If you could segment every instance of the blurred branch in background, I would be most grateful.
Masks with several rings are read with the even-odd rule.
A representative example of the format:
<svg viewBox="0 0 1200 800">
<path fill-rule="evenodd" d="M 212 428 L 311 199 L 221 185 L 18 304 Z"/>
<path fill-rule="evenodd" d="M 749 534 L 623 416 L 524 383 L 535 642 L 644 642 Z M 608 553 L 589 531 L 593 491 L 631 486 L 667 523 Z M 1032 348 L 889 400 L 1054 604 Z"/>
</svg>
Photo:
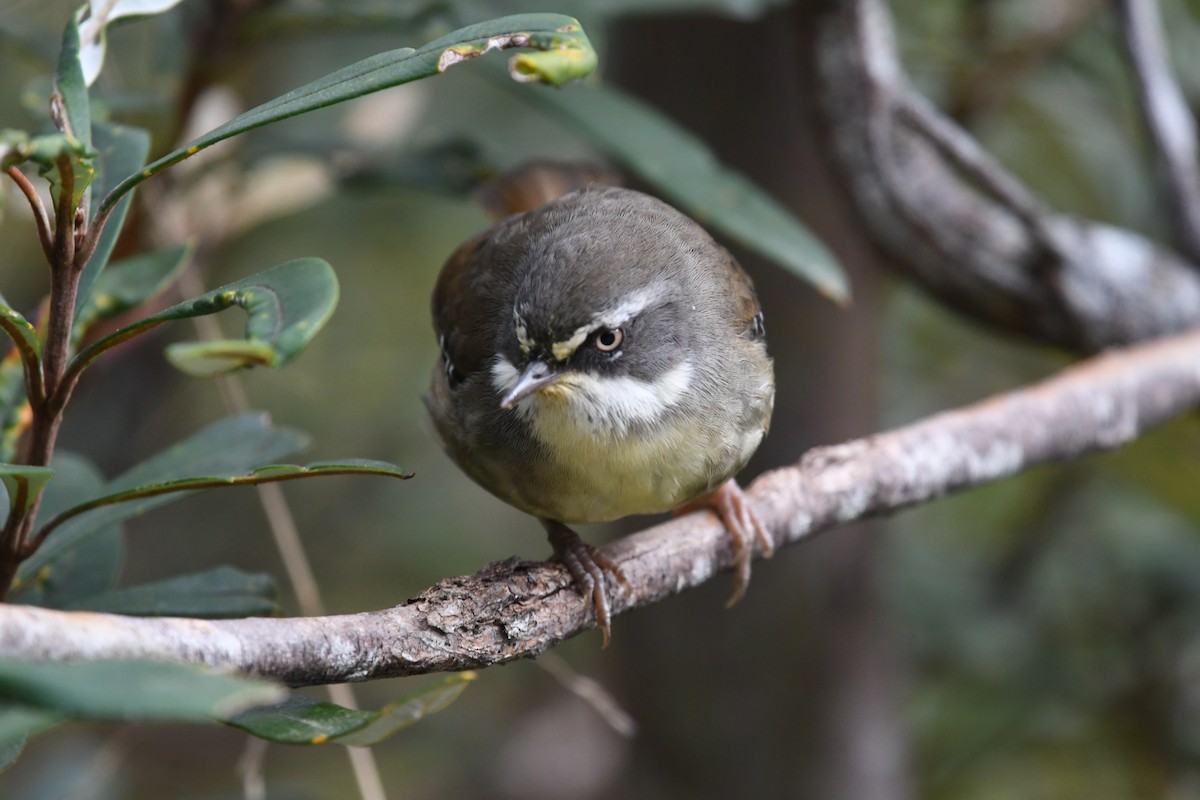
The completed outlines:
<svg viewBox="0 0 1200 800">
<path fill-rule="evenodd" d="M 232 668 L 302 686 L 485 667 L 536 654 L 595 625 L 590 603 L 573 589 L 562 565 L 512 560 L 494 563 L 473 576 L 446 579 L 404 605 L 384 611 L 327 617 L 229 620 L 143 619 L 0 605 L 0 652 L 22 660 L 133 659 L 167 660 Z M 798 464 L 764 474 L 747 490 L 777 545 L 799 542 L 817 532 L 860 519 L 883 514 L 1051 463 L 1126 444 L 1148 429 L 1200 404 L 1200 331 L 1097 356 L 1039 384 L 866 439 L 810 450 Z M 604 548 L 629 579 L 630 590 L 613 593 L 615 615 L 644 606 L 705 582 L 732 565 L 732 554 L 722 526 L 712 516 L 694 514 L 625 538 Z"/>
<path fill-rule="evenodd" d="M 939 297 L 972 318 L 1072 350 L 1088 352 L 1181 330 L 1200 323 L 1200 273 L 1177 255 L 1128 230 L 1042 210 L 998 163 L 993 162 L 965 131 L 946 120 L 911 89 L 897 56 L 891 18 L 882 0 L 853 0 L 824 6 L 812 14 L 818 50 L 817 61 L 832 149 L 866 230 L 896 265 Z"/>
<path fill-rule="evenodd" d="M 1200 166 L 1197 162 L 1196 123 L 1182 91 L 1172 72 L 1163 34 L 1161 15 L 1157 3 L 1140 0 L 1117 0 L 1115 5 L 1120 18 L 1120 32 L 1138 92 L 1139 107 L 1154 147 L 1158 171 L 1167 191 L 1168 205 L 1176 241 L 1190 259 L 1200 263 Z"/>
</svg>

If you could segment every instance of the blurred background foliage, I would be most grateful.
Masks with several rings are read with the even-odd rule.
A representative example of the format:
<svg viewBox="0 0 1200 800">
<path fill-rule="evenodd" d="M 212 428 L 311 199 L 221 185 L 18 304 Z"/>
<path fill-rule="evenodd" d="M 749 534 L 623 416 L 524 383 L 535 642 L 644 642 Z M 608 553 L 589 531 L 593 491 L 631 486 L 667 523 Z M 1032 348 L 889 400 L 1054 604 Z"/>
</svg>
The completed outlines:
<svg viewBox="0 0 1200 800">
<path fill-rule="evenodd" d="M 596 635 L 569 641 L 553 654 L 605 685 L 640 728 L 626 739 L 534 662 L 485 671 L 456 705 L 375 748 L 391 797 L 665 797 L 1200 798 L 1200 496 L 1197 492 L 1197 419 L 1178 421 L 1125 451 L 1048 469 L 793 548 L 758 566 L 748 598 L 727 612 L 723 581 L 616 621 L 612 648 L 601 653 Z M 314 436 L 307 460 L 357 456 L 391 461 L 418 474 L 405 485 L 373 478 L 333 478 L 286 490 L 331 612 L 349 612 L 400 603 L 436 580 L 512 554 L 546 555 L 540 528 L 465 479 L 433 445 L 420 399 L 436 357 L 426 303 L 441 260 L 487 220 L 468 195 L 476 179 L 533 158 L 598 158 L 594 148 L 538 105 L 539 87 L 513 87 L 496 80 L 497 64 L 479 64 L 258 131 L 142 186 L 133 214 L 137 245 L 199 241 L 196 285 L 209 288 L 295 257 L 321 256 L 338 270 L 343 298 L 332 323 L 292 368 L 239 375 L 253 405 Z M 842 312 L 782 270 L 740 251 L 762 292 L 781 386 L 773 435 L 746 475 L 796 459 L 804 448 L 897 425 L 1034 380 L 1068 363 L 1067 355 L 980 329 L 889 276 L 830 196 L 832 179 L 814 140 L 811 84 L 798 72 L 805 5 L 757 0 L 562 2 L 212 2 L 188 0 L 172 13 L 116 26 L 93 103 L 115 118 L 147 127 L 157 154 L 248 107 L 372 52 L 425 41 L 459 24 L 534 9 L 578 16 L 601 52 L 600 79 L 648 98 L 791 207 L 836 251 L 854 278 L 855 306 Z M 1164 216 L 1108 5 L 1092 0 L 894 0 L 900 44 L 915 82 L 1055 207 L 1161 236 Z M 237 765 L 246 737 L 228 728 L 72 727 L 35 740 L 0 783 L 5 797 L 240 797 Z M 170 334 L 147 336 L 89 373 L 68 419 L 62 446 L 86 454 L 109 476 L 225 414 L 214 382 L 176 374 L 161 357 Z M 128 524 L 127 584 L 223 565 L 284 575 L 251 490 L 197 496 Z M 4 0 L 0 7 L 0 127 L 33 127 L 72 0 Z M 272 747 L 264 764 L 270 797 L 351 797 L 354 783 L 339 748 Z M 46 288 L 36 237 L 25 207 L 10 191 L 0 219 L 0 281 L 15 308 L 32 308 Z M 1200 91 L 1200 1 L 1162 3 L 1178 78 L 1193 101 Z M 363 706 L 377 707 L 423 683 L 418 679 L 357 687 Z M 853 791 L 865 763 L 885 790 Z"/>
</svg>

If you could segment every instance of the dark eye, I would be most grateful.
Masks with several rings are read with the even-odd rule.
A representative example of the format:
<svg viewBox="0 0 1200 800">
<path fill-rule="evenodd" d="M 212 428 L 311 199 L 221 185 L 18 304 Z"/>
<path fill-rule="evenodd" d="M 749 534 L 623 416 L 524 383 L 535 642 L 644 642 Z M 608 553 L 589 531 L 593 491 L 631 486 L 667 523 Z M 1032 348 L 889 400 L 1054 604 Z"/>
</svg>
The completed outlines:
<svg viewBox="0 0 1200 800">
<path fill-rule="evenodd" d="M 609 353 L 617 350 L 620 346 L 623 340 L 623 331 L 619 328 L 601 330 L 596 336 L 594 341 L 596 349 L 602 352 Z"/>
</svg>

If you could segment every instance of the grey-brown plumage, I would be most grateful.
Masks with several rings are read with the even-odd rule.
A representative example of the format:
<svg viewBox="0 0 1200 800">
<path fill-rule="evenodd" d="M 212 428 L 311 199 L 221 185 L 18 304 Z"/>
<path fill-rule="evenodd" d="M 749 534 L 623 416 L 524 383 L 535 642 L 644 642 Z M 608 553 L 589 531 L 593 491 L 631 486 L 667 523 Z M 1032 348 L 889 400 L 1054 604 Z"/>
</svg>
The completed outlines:
<svg viewBox="0 0 1200 800">
<path fill-rule="evenodd" d="M 746 273 L 702 228 L 666 204 L 636 191 L 594 186 L 499 223 L 460 246 L 444 266 L 433 295 L 434 326 L 445 357 L 435 374 L 427 404 L 445 450 L 468 475 L 500 498 L 544 521 L 556 550 L 586 591 L 591 581 L 599 625 L 607 631 L 608 606 L 600 566 L 620 573 L 561 523 L 601 522 L 632 514 L 668 511 L 711 495 L 741 552 L 738 593 L 748 577 L 750 537 L 771 548 L 730 479 L 748 460 L 767 431 L 775 388 L 758 302 Z"/>
</svg>

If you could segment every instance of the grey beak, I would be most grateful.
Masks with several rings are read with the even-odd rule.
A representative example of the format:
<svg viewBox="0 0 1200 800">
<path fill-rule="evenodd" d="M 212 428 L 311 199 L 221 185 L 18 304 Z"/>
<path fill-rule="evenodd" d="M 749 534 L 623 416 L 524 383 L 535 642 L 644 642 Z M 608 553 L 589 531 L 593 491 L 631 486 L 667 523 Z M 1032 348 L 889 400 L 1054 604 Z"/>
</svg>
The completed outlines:
<svg viewBox="0 0 1200 800">
<path fill-rule="evenodd" d="M 502 409 L 510 409 L 518 402 L 558 379 L 561 375 L 556 369 L 542 361 L 533 361 L 526 367 L 514 386 L 501 398 L 500 405 Z"/>
</svg>

